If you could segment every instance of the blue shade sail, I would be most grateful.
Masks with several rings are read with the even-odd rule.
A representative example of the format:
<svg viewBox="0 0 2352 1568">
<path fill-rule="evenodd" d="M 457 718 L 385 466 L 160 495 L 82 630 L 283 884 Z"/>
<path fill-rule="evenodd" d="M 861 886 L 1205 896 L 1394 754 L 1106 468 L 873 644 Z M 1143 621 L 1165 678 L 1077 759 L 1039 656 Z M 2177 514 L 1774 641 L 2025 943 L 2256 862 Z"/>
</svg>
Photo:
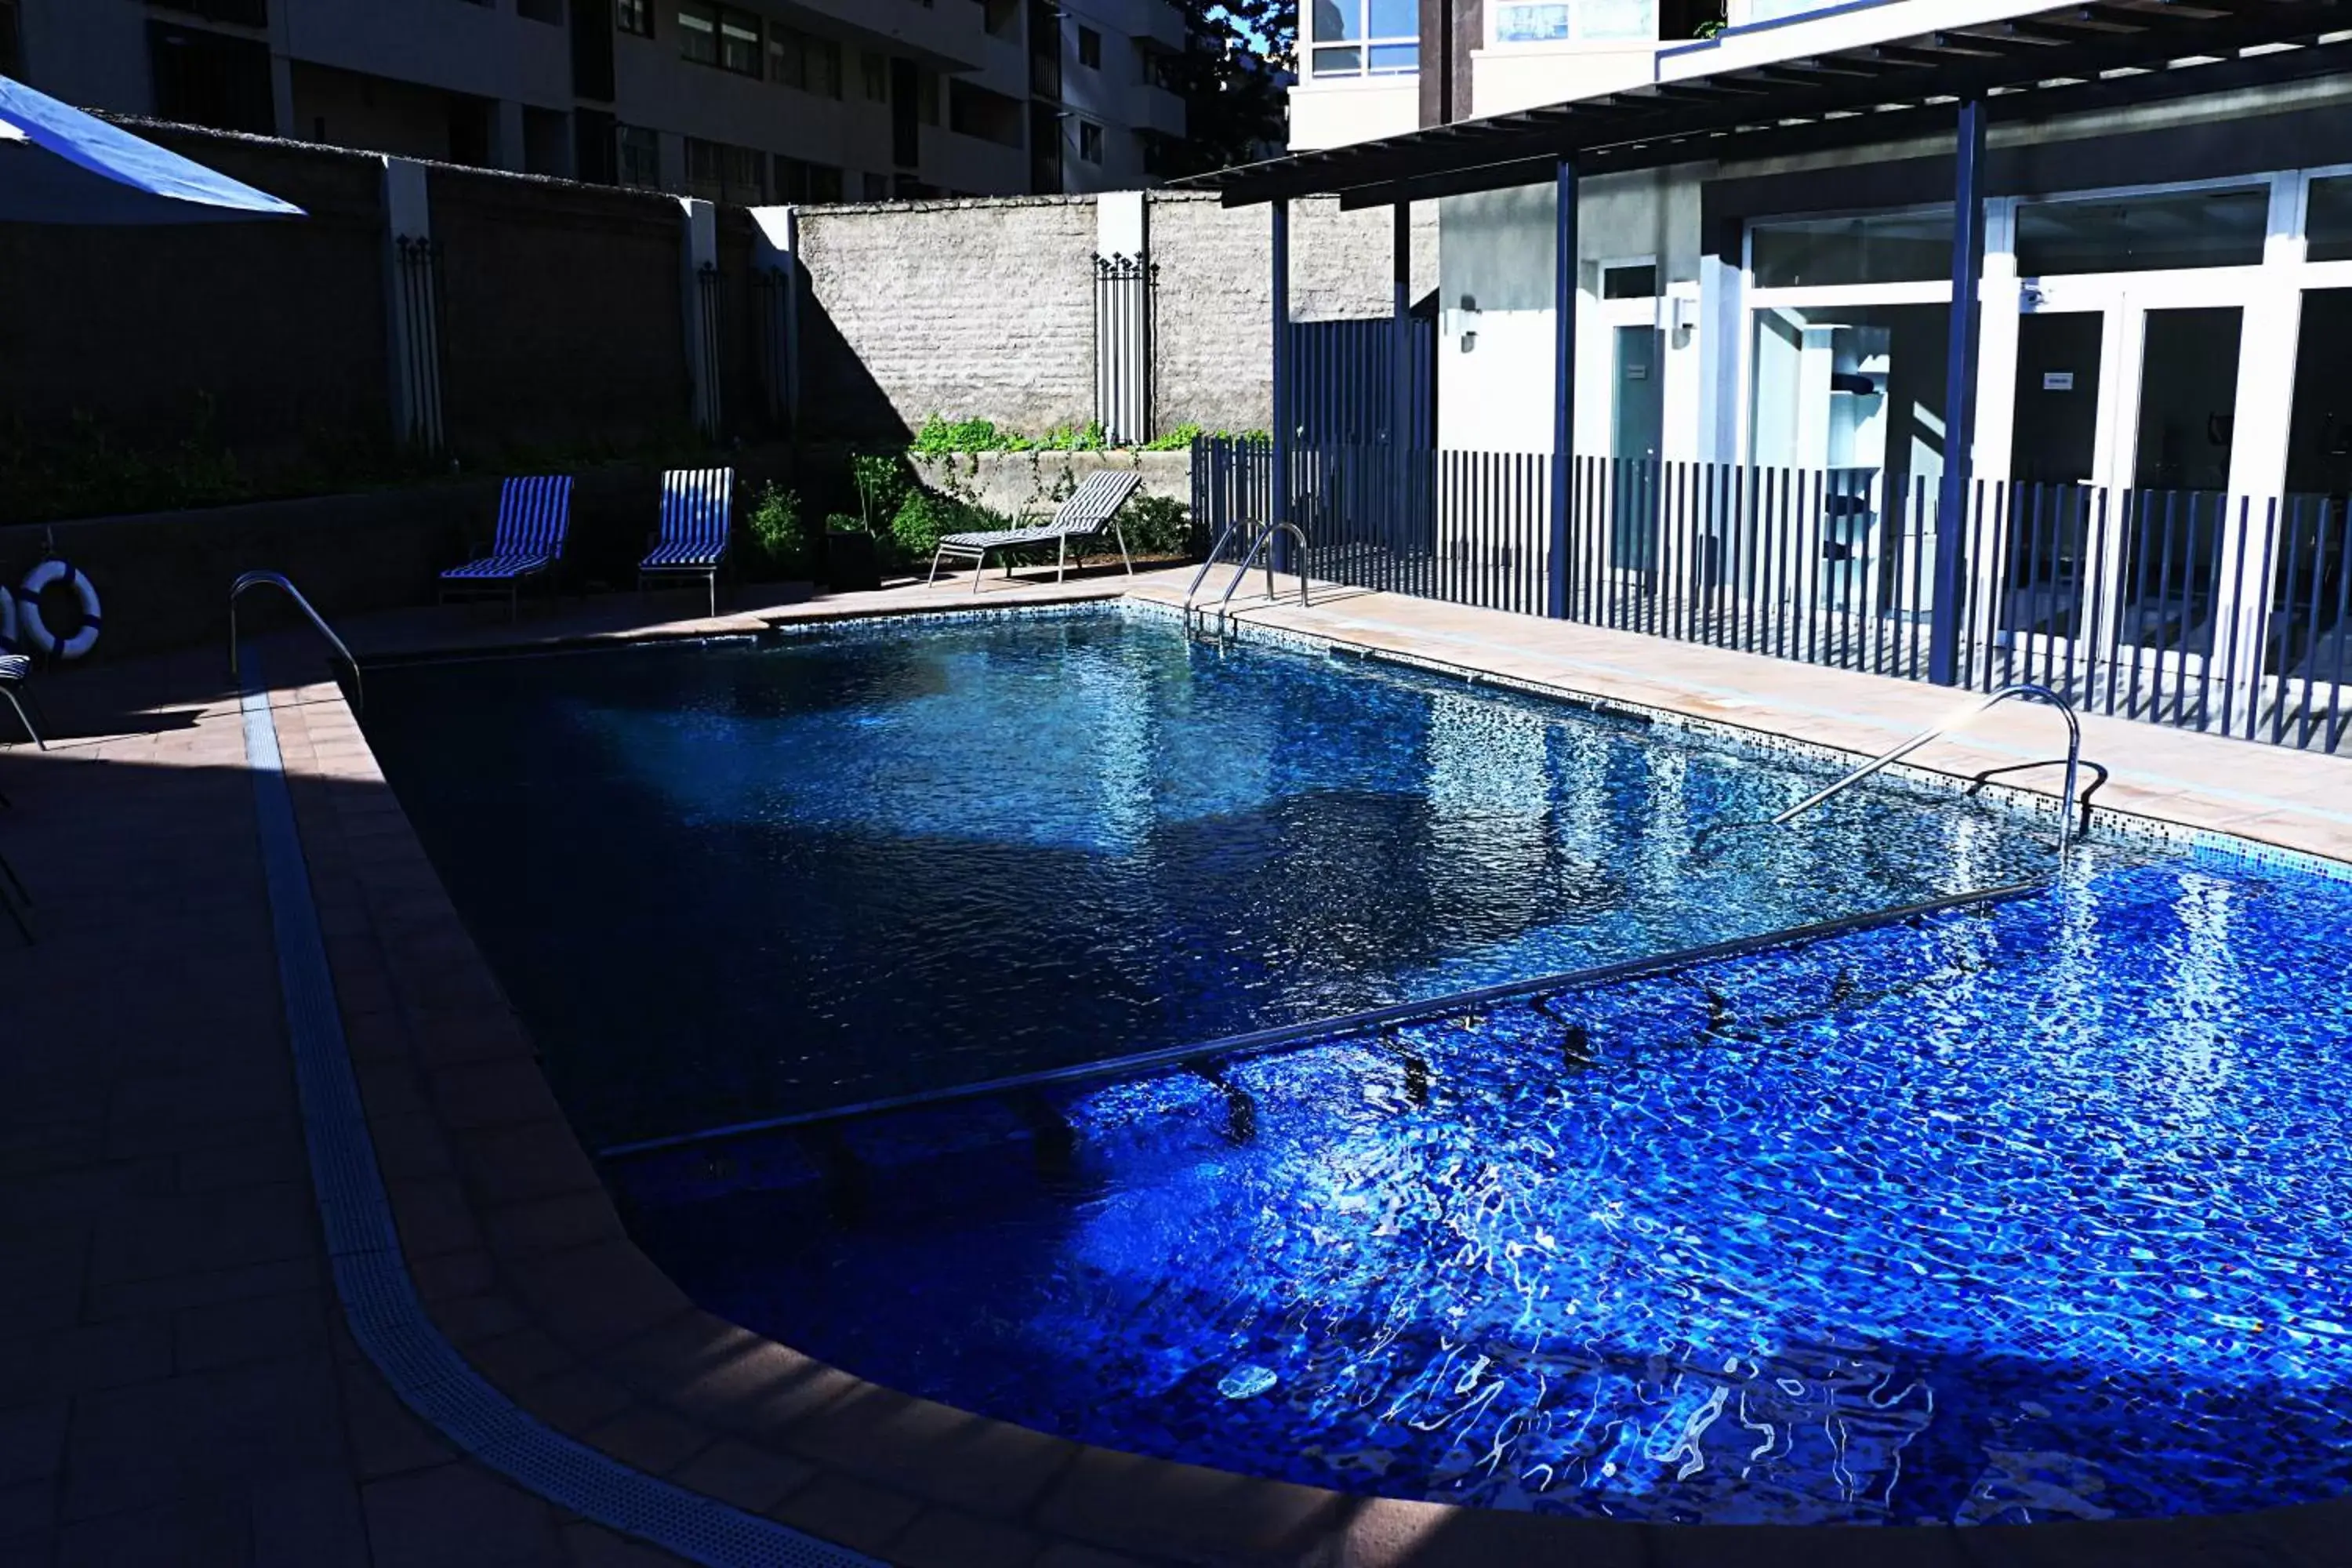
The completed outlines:
<svg viewBox="0 0 2352 1568">
<path fill-rule="evenodd" d="M 0 222 L 92 225 L 169 224 L 305 216 L 299 207 L 206 167 L 6 78 L 0 78 Z"/>
</svg>

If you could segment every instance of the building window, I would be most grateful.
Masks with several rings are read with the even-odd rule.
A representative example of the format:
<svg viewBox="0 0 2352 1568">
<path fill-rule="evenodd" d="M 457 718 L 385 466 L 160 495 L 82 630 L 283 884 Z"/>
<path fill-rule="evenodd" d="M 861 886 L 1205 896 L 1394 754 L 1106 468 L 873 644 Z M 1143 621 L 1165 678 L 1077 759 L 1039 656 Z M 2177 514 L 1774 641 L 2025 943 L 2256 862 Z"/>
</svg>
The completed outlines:
<svg viewBox="0 0 2352 1568">
<path fill-rule="evenodd" d="M 682 0 L 677 15 L 681 55 L 688 60 L 716 66 L 731 72 L 758 78 L 762 74 L 761 21 L 754 14 L 698 0 Z"/>
<path fill-rule="evenodd" d="M 260 41 L 150 21 L 149 46 L 155 112 L 160 118 L 222 129 L 268 135 L 277 133 L 268 45 Z"/>
<path fill-rule="evenodd" d="M 772 81 L 819 96 L 837 100 L 843 96 L 843 68 L 841 46 L 835 40 L 810 36 L 779 25 L 770 27 L 768 77 Z"/>
<path fill-rule="evenodd" d="M 616 0 L 615 11 L 616 26 L 621 32 L 650 39 L 655 34 L 654 0 Z"/>
<path fill-rule="evenodd" d="M 861 55 L 861 73 L 865 98 L 869 101 L 887 102 L 889 95 L 889 68 L 887 56 L 868 52 Z"/>
<path fill-rule="evenodd" d="M 1087 68 L 1098 70 L 1101 67 L 1102 54 L 1102 36 L 1096 29 L 1081 25 L 1076 29 L 1076 51 L 1079 64 Z"/>
<path fill-rule="evenodd" d="M 1418 69 L 1417 0 L 1313 0 L 1303 10 L 1309 35 L 1308 60 L 1310 75 L 1327 78 L 1396 74 Z"/>
<path fill-rule="evenodd" d="M 1750 269 L 1756 288 L 1841 286 L 1948 280 L 1951 272 L 1952 217 L 1948 211 L 1799 220 L 1755 225 L 1750 231 Z"/>
<path fill-rule="evenodd" d="M 1506 0 L 1490 9 L 1492 42 L 1497 46 L 1529 43 L 1654 40 L 1657 36 L 1657 5 L 1652 0 Z"/>
<path fill-rule="evenodd" d="M 2014 245 L 2018 275 L 2027 278 L 2089 272 L 2103 273 L 2261 264 L 2263 258 L 2270 202 L 2267 185 L 2242 189 L 2169 193 L 2117 200 L 2022 203 L 2016 210 Z"/>
<path fill-rule="evenodd" d="M 761 21 L 756 16 L 741 11 L 721 10 L 719 20 L 719 63 L 723 69 L 756 78 L 762 76 Z"/>
<path fill-rule="evenodd" d="M 1099 164 L 1103 162 L 1104 133 L 1101 125 L 1081 120 L 1078 129 L 1078 149 L 1080 160 L 1087 163 Z"/>
<path fill-rule="evenodd" d="M 766 200 L 765 179 L 768 158 L 758 150 L 688 138 L 685 142 L 688 195 L 714 202 L 753 205 Z"/>
<path fill-rule="evenodd" d="M 807 162 L 779 153 L 774 160 L 777 200 L 795 204 L 834 203 L 843 200 L 844 175 L 840 168 Z"/>
<path fill-rule="evenodd" d="M 616 133 L 618 183 L 625 186 L 651 189 L 662 188 L 658 136 L 653 130 L 645 127 L 620 126 Z"/>
<path fill-rule="evenodd" d="M 677 17 L 681 56 L 691 62 L 716 65 L 718 61 L 717 7 L 701 0 L 687 0 L 679 5 Z"/>
<path fill-rule="evenodd" d="M 149 0 L 154 8 L 183 13 L 213 22 L 260 28 L 268 26 L 268 0 Z"/>
</svg>

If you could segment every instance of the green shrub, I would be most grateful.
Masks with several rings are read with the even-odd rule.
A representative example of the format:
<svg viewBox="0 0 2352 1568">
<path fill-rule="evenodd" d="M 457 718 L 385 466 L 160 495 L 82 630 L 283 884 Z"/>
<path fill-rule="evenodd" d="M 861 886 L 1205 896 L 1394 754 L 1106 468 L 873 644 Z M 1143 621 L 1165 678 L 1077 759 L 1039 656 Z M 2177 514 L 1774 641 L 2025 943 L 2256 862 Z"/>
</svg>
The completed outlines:
<svg viewBox="0 0 2352 1568">
<path fill-rule="evenodd" d="M 892 520 L 890 532 L 904 560 L 918 562 L 928 560 L 936 550 L 940 536 L 981 526 L 966 523 L 966 508 L 935 492 L 919 488 L 908 490 Z"/>
<path fill-rule="evenodd" d="M 812 566 L 810 542 L 803 519 L 800 495 L 771 482 L 761 489 L 746 524 L 757 554 L 769 570 L 794 579 L 805 575 Z"/>
<path fill-rule="evenodd" d="M 1190 553 L 1191 542 L 1189 510 L 1185 504 L 1168 496 L 1142 495 L 1132 499 L 1121 511 L 1119 521 L 1131 552 L 1159 555 Z"/>
<path fill-rule="evenodd" d="M 827 515 L 826 525 L 828 533 L 864 533 L 869 531 L 862 519 L 856 515 L 843 513 L 835 513 Z"/>
<path fill-rule="evenodd" d="M 862 531 L 881 536 L 912 486 L 905 463 L 897 454 L 854 454 L 851 459 L 852 479 L 859 496 Z"/>
</svg>

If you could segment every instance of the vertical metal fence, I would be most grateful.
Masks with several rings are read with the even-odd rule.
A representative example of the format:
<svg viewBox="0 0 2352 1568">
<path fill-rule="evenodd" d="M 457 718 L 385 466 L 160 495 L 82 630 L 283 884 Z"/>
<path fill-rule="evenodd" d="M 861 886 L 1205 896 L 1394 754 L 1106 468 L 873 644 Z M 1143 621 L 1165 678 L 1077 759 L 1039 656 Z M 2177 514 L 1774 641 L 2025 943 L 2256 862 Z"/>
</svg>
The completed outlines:
<svg viewBox="0 0 2352 1568">
<path fill-rule="evenodd" d="M 705 433 L 715 436 L 724 430 L 721 347 L 725 340 L 722 282 L 720 271 L 714 263 L 704 262 L 698 270 L 698 374 L 703 405 L 702 412 Z"/>
<path fill-rule="evenodd" d="M 1095 256 L 1095 313 L 1096 419 L 1113 444 L 1140 444 L 1153 437 L 1152 372 L 1157 265 L 1136 256 L 1115 254 Z"/>
<path fill-rule="evenodd" d="M 1808 469 L 1581 457 L 1570 465 L 1565 531 L 1554 542 L 1549 455 L 1419 449 L 1369 443 L 1302 445 L 1290 452 L 1286 515 L 1307 531 L 1313 574 L 1329 582 L 1531 615 L 1900 679 L 1925 679 L 1936 617 L 1933 563 L 1940 524 L 1934 477 L 1916 474 L 1892 489 L 1877 469 Z M 2084 710 L 2313 750 L 2352 749 L 2352 512 L 2343 497 L 2303 495 L 2261 500 L 2196 491 L 1979 481 L 1958 527 L 1962 594 L 1941 610 L 1958 629 L 1960 684 L 1979 690 L 2022 679 L 2052 686 Z M 1268 447 L 1206 439 L 1193 448 L 1194 514 L 1206 536 L 1230 521 L 1270 519 L 1277 495 Z M 1553 607 L 1547 585 L 1553 550 L 1560 552 L 1565 601 Z"/>
<path fill-rule="evenodd" d="M 394 239 L 394 262 L 397 273 L 398 311 L 395 328 L 407 406 L 401 411 L 407 444 L 423 451 L 439 450 L 445 439 L 441 364 L 445 319 L 440 245 L 433 239 L 401 236 Z"/>
<path fill-rule="evenodd" d="M 758 336 L 756 350 L 761 386 L 771 427 L 784 430 L 790 415 L 790 381 L 793 350 L 791 341 L 793 274 L 783 267 L 759 268 L 753 279 Z"/>
<path fill-rule="evenodd" d="M 1399 412 L 1394 369 L 1398 342 L 1391 317 L 1296 322 L 1289 323 L 1291 399 L 1297 438 L 1302 445 L 1334 446 L 1391 444 Z M 1407 321 L 1403 446 L 1426 448 L 1435 445 L 1436 321 L 1413 316 Z"/>
</svg>

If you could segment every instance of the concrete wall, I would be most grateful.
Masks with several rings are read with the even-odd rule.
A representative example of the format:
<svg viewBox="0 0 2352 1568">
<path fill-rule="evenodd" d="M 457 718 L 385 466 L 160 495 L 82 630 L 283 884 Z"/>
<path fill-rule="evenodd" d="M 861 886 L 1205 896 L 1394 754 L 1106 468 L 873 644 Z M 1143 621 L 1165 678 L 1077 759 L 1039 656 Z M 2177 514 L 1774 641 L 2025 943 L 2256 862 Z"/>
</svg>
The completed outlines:
<svg viewBox="0 0 2352 1568">
<path fill-rule="evenodd" d="M 1092 258 L 1097 246 L 1096 206 L 1087 198 L 808 208 L 799 219 L 811 300 L 804 308 L 803 396 L 813 433 L 880 441 L 919 426 L 928 415 L 984 419 L 1032 434 L 1094 416 Z M 1270 216 L 1265 207 L 1223 209 L 1213 196 L 1153 192 L 1149 198 L 1150 252 L 1157 266 L 1155 425 L 1162 431 L 1188 422 L 1213 428 L 1260 429 L 1271 422 Z M 1292 224 L 1292 316 L 1299 321 L 1386 316 L 1391 308 L 1390 211 L 1341 214 L 1332 202 L 1297 204 Z M 1416 209 L 1413 242 L 1415 297 L 1436 285 L 1435 208 Z"/>
<path fill-rule="evenodd" d="M 518 447 L 629 447 L 686 429 L 692 420 L 683 311 L 682 216 L 677 202 L 665 196 L 436 167 L 429 181 L 434 236 L 441 246 L 445 303 L 444 399 L 448 441 L 457 452 L 492 457 Z"/>
<path fill-rule="evenodd" d="M 285 572 L 328 617 L 428 601 L 439 570 L 459 558 L 469 532 L 487 532 L 497 505 L 496 485 L 474 481 L 376 493 L 87 520 L 0 529 L 0 573 L 14 584 L 39 559 L 52 532 L 57 552 L 86 573 L 101 597 L 105 625 L 92 658 L 115 658 L 226 640 L 226 590 L 239 573 L 260 568 Z M 258 594 L 247 612 L 254 627 L 278 626 L 283 608 L 264 609 Z"/>
<path fill-rule="evenodd" d="M 801 218 L 801 254 L 809 290 L 803 308 L 803 393 L 810 433 L 878 439 L 913 428 L 935 411 L 954 417 L 988 417 L 1006 426 L 1034 432 L 1093 416 L 1093 205 L 1083 199 L 1048 198 L 812 208 Z"/>
<path fill-rule="evenodd" d="M 997 452 L 911 458 L 910 463 L 925 486 L 1008 515 L 1048 510 L 1087 476 L 1108 468 L 1139 475 L 1138 495 L 1164 497 L 1191 504 L 1191 455 L 1188 451 L 1129 452 Z"/>
<path fill-rule="evenodd" d="M 185 441 L 201 429 L 258 466 L 289 462 L 348 444 L 357 433 L 380 442 L 390 427 L 378 160 L 262 142 L 142 128 L 166 144 L 300 205 L 311 215 L 303 221 L 124 228 L 0 225 L 0 439 L 131 449 Z"/>
</svg>

